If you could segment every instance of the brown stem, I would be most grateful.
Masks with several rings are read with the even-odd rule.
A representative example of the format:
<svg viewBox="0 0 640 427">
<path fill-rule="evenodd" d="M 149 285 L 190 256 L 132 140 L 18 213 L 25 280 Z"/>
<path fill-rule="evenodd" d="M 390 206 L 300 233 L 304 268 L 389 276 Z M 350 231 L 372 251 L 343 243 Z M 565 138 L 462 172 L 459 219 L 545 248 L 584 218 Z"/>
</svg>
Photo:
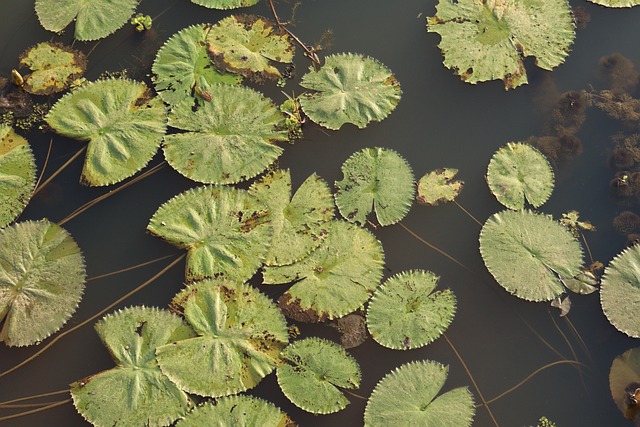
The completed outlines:
<svg viewBox="0 0 640 427">
<path fill-rule="evenodd" d="M 14 414 L 8 416 L 0 417 L 0 421 L 4 421 L 24 416 L 43 411 L 50 409 L 72 402 L 71 398 L 60 401 L 35 409 Z"/>
<path fill-rule="evenodd" d="M 166 259 L 175 256 L 174 254 L 164 256 L 155 259 L 122 269 L 89 278 L 86 280 L 87 282 L 104 278 L 123 273 L 152 264 Z"/>
<path fill-rule="evenodd" d="M 34 196 L 39 192 L 47 185 L 60 173 L 67 167 L 76 159 L 87 149 L 87 144 L 79 150 L 66 162 L 59 168 L 43 183 L 34 190 L 33 195 Z"/>
<path fill-rule="evenodd" d="M 53 140 L 53 138 L 51 138 L 49 144 L 47 155 L 46 155 L 44 164 L 35 186 L 34 187 L 34 191 L 32 194 L 32 196 L 36 194 L 36 191 L 38 188 L 42 178 L 46 170 L 50 156 L 52 148 Z"/>
<path fill-rule="evenodd" d="M 584 235 L 584 232 L 583 234 L 581 230 L 580 233 L 580 234 L 587 250 L 591 263 L 592 265 L 594 262 L 594 261 L 590 248 Z"/>
<path fill-rule="evenodd" d="M 319 58 L 316 52 L 311 48 L 306 45 L 281 22 L 278 16 L 273 3 L 273 0 L 267 0 L 270 7 L 275 20 L 278 27 L 286 32 L 305 52 L 305 56 L 306 56 L 315 64 L 319 66 L 320 62 Z"/>
<path fill-rule="evenodd" d="M 466 214 L 474 221 L 479 225 L 482 227 L 484 225 L 477 219 L 469 212 L 463 207 L 455 200 L 454 199 L 454 203 Z"/>
<path fill-rule="evenodd" d="M 64 389 L 66 390 L 62 390 L 51 392 L 43 393 L 41 394 L 24 397 L 2 402 L 0 402 L 0 407 L 19 402 L 46 397 L 62 394 L 69 393 L 70 389 Z"/>
</svg>

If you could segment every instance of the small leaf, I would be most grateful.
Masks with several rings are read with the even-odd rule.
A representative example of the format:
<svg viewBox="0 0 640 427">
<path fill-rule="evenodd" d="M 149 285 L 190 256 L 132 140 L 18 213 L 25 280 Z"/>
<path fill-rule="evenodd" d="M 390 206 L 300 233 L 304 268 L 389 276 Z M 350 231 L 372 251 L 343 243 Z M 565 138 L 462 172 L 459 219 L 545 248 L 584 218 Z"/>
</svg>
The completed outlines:
<svg viewBox="0 0 640 427">
<path fill-rule="evenodd" d="M 417 201 L 423 205 L 434 206 L 453 201 L 459 194 L 462 190 L 464 182 L 460 180 L 454 180 L 455 175 L 458 173 L 458 169 L 448 168 L 444 168 L 429 172 L 422 177 L 418 183 L 418 192 Z"/>
<path fill-rule="evenodd" d="M 232 9 L 251 6 L 257 3 L 260 0 L 191 0 L 192 3 L 213 9 Z"/>
<path fill-rule="evenodd" d="M 570 296 L 567 296 L 563 299 L 559 296 L 554 299 L 550 302 L 551 307 L 558 308 L 560 311 L 560 317 L 563 317 L 567 315 L 571 308 L 571 301 L 569 297 Z"/>
<path fill-rule="evenodd" d="M 620 253 L 610 262 L 604 272 L 600 292 L 601 305 L 604 313 L 611 324 L 620 331 L 634 338 L 640 338 L 640 300 L 640 246 L 633 245 Z"/>
<path fill-rule="evenodd" d="M 55 43 L 43 42 L 31 47 L 20 56 L 20 65 L 29 68 L 32 72 L 24 77 L 23 87 L 27 92 L 37 95 L 48 95 L 62 91 L 68 88 L 73 81 L 83 75 L 87 67 L 87 60 L 85 55 L 80 51 Z"/>
<path fill-rule="evenodd" d="M 573 210 L 562 214 L 562 218 L 560 219 L 560 223 L 569 229 L 576 237 L 580 237 L 580 233 L 583 231 L 596 231 L 596 227 L 587 221 L 579 221 L 579 212 Z"/>
<path fill-rule="evenodd" d="M 241 395 L 218 398 L 215 404 L 207 402 L 195 408 L 182 419 L 176 423 L 176 427 L 209 427 L 213 425 L 224 426 L 249 426 L 272 427 L 294 427 L 295 423 L 287 415 L 274 405 L 256 397 Z"/>
<path fill-rule="evenodd" d="M 16 219 L 25 208 L 35 187 L 36 177 L 36 168 L 34 156 L 27 140 L 14 132 L 10 126 L 0 124 L 0 228 L 4 227 Z"/>
<path fill-rule="evenodd" d="M 571 278 L 560 278 L 561 282 L 571 291 L 575 293 L 584 295 L 592 293 L 599 289 L 594 285 L 598 285 L 598 281 L 594 275 L 590 271 L 586 270 L 581 270 L 575 277 Z"/>
</svg>

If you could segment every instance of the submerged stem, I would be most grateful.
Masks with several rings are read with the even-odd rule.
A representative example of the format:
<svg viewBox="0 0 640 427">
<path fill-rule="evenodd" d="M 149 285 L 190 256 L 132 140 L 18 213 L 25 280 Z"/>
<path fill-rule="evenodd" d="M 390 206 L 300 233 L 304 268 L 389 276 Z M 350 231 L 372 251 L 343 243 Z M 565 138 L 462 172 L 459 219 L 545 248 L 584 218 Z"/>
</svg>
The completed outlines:
<svg viewBox="0 0 640 427">
<path fill-rule="evenodd" d="M 68 160 L 60 167 L 43 183 L 41 185 L 37 186 L 32 195 L 33 197 L 39 192 L 55 178 L 59 174 L 84 152 L 87 148 L 87 144 L 79 150 Z"/>
<path fill-rule="evenodd" d="M 580 231 L 580 234 L 583 241 L 585 245 L 585 247 L 589 256 L 592 265 L 594 262 L 594 261 L 590 248 L 584 235 L 585 234 Z"/>
<path fill-rule="evenodd" d="M 8 416 L 0 417 L 0 421 L 4 421 L 24 416 L 43 411 L 50 409 L 72 402 L 71 398 L 52 403 L 42 407 L 22 412 L 14 414 Z"/>
<path fill-rule="evenodd" d="M 455 200 L 452 201 L 467 215 L 474 221 L 479 225 L 482 227 L 483 224 L 468 211 L 463 207 Z"/>
<path fill-rule="evenodd" d="M 41 398 L 46 397 L 62 394 L 68 393 L 70 392 L 69 388 L 64 390 L 57 391 L 44 393 L 20 398 L 13 399 L 8 401 L 0 402 L 0 407 L 1 407 L 19 402 Z"/>
<path fill-rule="evenodd" d="M 141 263 L 115 271 L 96 276 L 88 278 L 87 282 L 104 278 L 123 273 L 139 268 L 170 258 L 174 256 L 174 254 L 164 256 L 145 262 Z"/>
<path fill-rule="evenodd" d="M 48 150 L 47 153 L 43 167 L 34 187 L 34 192 L 33 190 L 32 196 L 36 194 L 36 191 L 38 188 L 42 178 L 43 177 L 47 167 L 49 159 L 50 159 L 51 149 L 52 151 L 53 138 L 51 138 L 49 144 Z"/>
<path fill-rule="evenodd" d="M 275 20 L 278 27 L 286 32 L 305 52 L 304 54 L 316 65 L 320 66 L 320 61 L 318 56 L 314 49 L 307 46 L 285 26 L 285 24 L 281 22 L 278 16 L 273 3 L 273 0 L 267 0 L 270 7 Z"/>
</svg>

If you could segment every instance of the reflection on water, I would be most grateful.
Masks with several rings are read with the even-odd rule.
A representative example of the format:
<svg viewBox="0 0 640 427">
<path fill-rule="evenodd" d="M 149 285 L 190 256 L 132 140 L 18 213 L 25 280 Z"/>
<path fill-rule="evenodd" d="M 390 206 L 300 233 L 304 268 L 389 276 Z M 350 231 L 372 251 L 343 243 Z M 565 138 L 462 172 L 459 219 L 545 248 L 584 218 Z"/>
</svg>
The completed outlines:
<svg viewBox="0 0 640 427">
<path fill-rule="evenodd" d="M 377 2 L 307 1 L 298 8 L 294 32 L 303 40 L 313 43 L 329 28 L 335 34 L 330 52 L 357 52 L 373 56 L 391 69 L 402 85 L 403 99 L 388 119 L 361 130 L 349 127 L 334 133 L 309 124 L 305 129 L 305 139 L 286 149 L 279 165 L 291 169 L 295 188 L 314 170 L 329 182 L 341 179 L 340 165 L 353 152 L 372 145 L 393 148 L 409 160 L 417 177 L 434 168 L 455 167 L 466 186 L 457 201 L 482 222 L 501 207 L 489 193 L 483 176 L 492 153 L 507 142 L 527 139 L 550 155 L 557 169 L 555 192 L 541 210 L 558 218 L 564 211 L 577 210 L 599 230 L 586 236 L 594 259 L 606 263 L 625 246 L 625 238 L 615 232 L 613 221 L 622 211 L 638 212 L 636 198 L 616 199 L 608 185 L 614 174 L 631 168 L 620 149 L 625 142 L 611 143 L 611 136 L 626 129 L 603 112 L 588 106 L 582 90 L 630 90 L 629 74 L 637 71 L 629 62 L 640 64 L 637 48 L 640 9 L 609 10 L 575 0 L 592 18 L 579 32 L 567 62 L 551 73 L 529 67 L 530 84 L 505 93 L 501 81 L 469 86 L 442 66 L 438 35 L 426 33 L 424 17 L 435 14 L 434 1 Z M 608 393 L 608 371 L 614 357 L 637 344 L 611 327 L 600 309 L 598 295 L 572 296 L 572 311 L 562 319 L 545 304 L 527 303 L 505 293 L 488 274 L 478 252 L 479 226 L 454 204 L 428 208 L 416 204 L 402 224 L 464 264 L 464 268 L 418 241 L 399 225 L 373 230 L 385 247 L 387 276 L 412 268 L 425 268 L 441 276 L 441 286 L 453 288 L 458 300 L 458 313 L 446 336 L 459 352 L 487 401 L 498 396 L 543 366 L 564 359 L 577 359 L 587 367 L 559 363 L 540 372 L 524 385 L 489 405 L 501 426 L 532 426 L 543 415 L 563 426 L 629 426 Z M 149 218 L 162 202 L 194 185 L 169 168 L 165 168 L 94 207 L 65 224 L 84 252 L 90 278 L 178 251 L 144 232 Z M 132 78 L 146 78 L 156 51 L 170 35 L 192 23 L 215 22 L 229 13 L 206 10 L 185 0 L 143 1 L 138 10 L 155 18 L 152 31 L 138 35 L 130 25 L 100 43 L 74 43 L 89 55 L 88 80 L 104 72 L 129 68 Z M 0 379 L 0 400 L 64 389 L 70 382 L 114 366 L 91 327 L 86 327 L 60 341 L 42 357 L 23 368 Z M 392 369 L 409 360 L 430 358 L 451 366 L 446 389 L 467 384 L 480 402 L 465 370 L 443 338 L 422 349 L 400 352 L 382 348 L 370 339 L 349 351 L 363 366 L 363 380 L 358 395 L 368 396 L 376 382 Z M 17 64 L 17 56 L 28 46 L 53 38 L 38 25 L 31 1 L 5 3 L 0 21 L 0 73 L 6 76 Z M 77 185 L 81 164 L 75 162 L 34 198 L 21 219 L 47 218 L 57 222 L 81 205 L 106 191 Z M 158 263 L 134 271 L 89 282 L 84 300 L 69 325 L 77 324 L 155 274 L 164 264 Z M 289 403 L 270 374 L 252 393 L 276 403 L 302 425 L 361 425 L 365 401 L 353 396 L 346 411 L 326 416 L 310 416 Z M 125 303 L 165 306 L 181 286 L 182 271 L 174 269 Z M 86 425 L 68 403 L 41 415 L 6 422 L 2 425 Z M 82 144 L 55 136 L 48 173 L 63 164 Z M 6 369 L 34 353 L 34 348 L 0 349 L 0 369 Z M 339 331 L 325 326 L 300 324 L 301 336 L 320 335 L 339 341 Z M 29 135 L 41 170 L 51 136 Z M 478 407 L 475 426 L 494 426 L 485 408 Z M 295 65 L 298 78 L 304 74 L 310 63 L 299 54 Z M 279 102 L 285 99 L 276 86 L 260 88 Z M 276 298 L 283 288 L 261 286 L 261 290 Z M 270 17 L 267 7 L 261 3 L 249 11 Z M 303 91 L 293 80 L 283 89 L 290 93 Z M 71 30 L 55 40 L 71 42 Z M 291 4 L 284 2 L 278 5 L 283 16 Z M 162 162 L 159 153 L 152 164 Z"/>
</svg>

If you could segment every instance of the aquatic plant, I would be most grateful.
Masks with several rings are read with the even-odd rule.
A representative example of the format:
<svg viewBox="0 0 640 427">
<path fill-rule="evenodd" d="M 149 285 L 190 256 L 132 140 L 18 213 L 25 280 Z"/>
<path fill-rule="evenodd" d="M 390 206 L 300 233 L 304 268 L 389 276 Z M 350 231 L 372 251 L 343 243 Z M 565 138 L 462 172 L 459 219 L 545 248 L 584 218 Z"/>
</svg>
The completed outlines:
<svg viewBox="0 0 640 427">
<path fill-rule="evenodd" d="M 251 6 L 257 3 L 260 0 L 191 0 L 192 3 L 209 8 L 216 9 L 231 9 Z"/>
<path fill-rule="evenodd" d="M 27 204 L 35 187 L 36 177 L 36 168 L 34 155 L 27 140 L 18 134 L 9 126 L 0 124 L 0 230 L 18 217 Z"/>
<path fill-rule="evenodd" d="M 458 172 L 458 169 L 452 168 L 442 168 L 426 173 L 418 182 L 418 193 L 416 200 L 421 204 L 429 206 L 436 206 L 443 203 L 451 202 L 459 195 L 462 190 L 464 183 L 463 181 L 454 179 Z"/>
<path fill-rule="evenodd" d="M 640 233 L 640 216 L 630 211 L 623 211 L 614 218 L 613 222 L 613 226 L 616 231 L 622 235 L 626 235 L 636 233 Z"/>
<path fill-rule="evenodd" d="M 618 330 L 630 336 L 640 338 L 640 319 L 634 314 L 639 312 L 640 278 L 640 247 L 635 245 L 625 249 L 612 260 L 604 271 L 600 292 L 600 298 L 602 309 L 610 323 Z"/>
<path fill-rule="evenodd" d="M 264 427 L 294 427 L 295 423 L 290 419 L 288 415 L 272 404 L 256 397 L 241 395 L 218 398 L 215 403 L 207 402 L 195 408 L 176 423 L 176 427 L 209 427 L 214 422 L 224 425 L 231 426 L 247 426 L 260 425 Z"/>
<path fill-rule="evenodd" d="M 622 91 L 628 93 L 632 93 L 636 88 L 640 80 L 640 74 L 635 68 L 633 62 L 620 53 L 614 53 L 600 58 L 598 62 L 598 74 L 600 79 L 606 84 L 607 88 L 616 91 Z"/>
<path fill-rule="evenodd" d="M 62 91 L 68 88 L 72 82 L 83 75 L 87 67 L 87 60 L 85 55 L 80 51 L 55 43 L 39 43 L 24 52 L 20 57 L 20 65 L 31 70 L 29 74 L 25 75 L 22 86 L 27 92 L 37 95 L 48 95 Z"/>
<path fill-rule="evenodd" d="M 589 0 L 590 2 L 598 4 L 602 6 L 609 7 L 617 8 L 628 7 L 632 7 L 640 4 L 640 0 Z"/>
<path fill-rule="evenodd" d="M 578 132 L 584 123 L 586 116 L 586 110 L 589 105 L 587 97 L 584 91 L 568 91 L 561 94 L 551 112 L 551 127 L 559 136 L 568 135 L 572 135 Z"/>
<path fill-rule="evenodd" d="M 143 32 L 152 29 L 152 20 L 151 16 L 142 14 L 143 13 L 138 13 L 130 19 L 129 23 L 134 26 L 135 30 L 138 32 Z"/>
</svg>

